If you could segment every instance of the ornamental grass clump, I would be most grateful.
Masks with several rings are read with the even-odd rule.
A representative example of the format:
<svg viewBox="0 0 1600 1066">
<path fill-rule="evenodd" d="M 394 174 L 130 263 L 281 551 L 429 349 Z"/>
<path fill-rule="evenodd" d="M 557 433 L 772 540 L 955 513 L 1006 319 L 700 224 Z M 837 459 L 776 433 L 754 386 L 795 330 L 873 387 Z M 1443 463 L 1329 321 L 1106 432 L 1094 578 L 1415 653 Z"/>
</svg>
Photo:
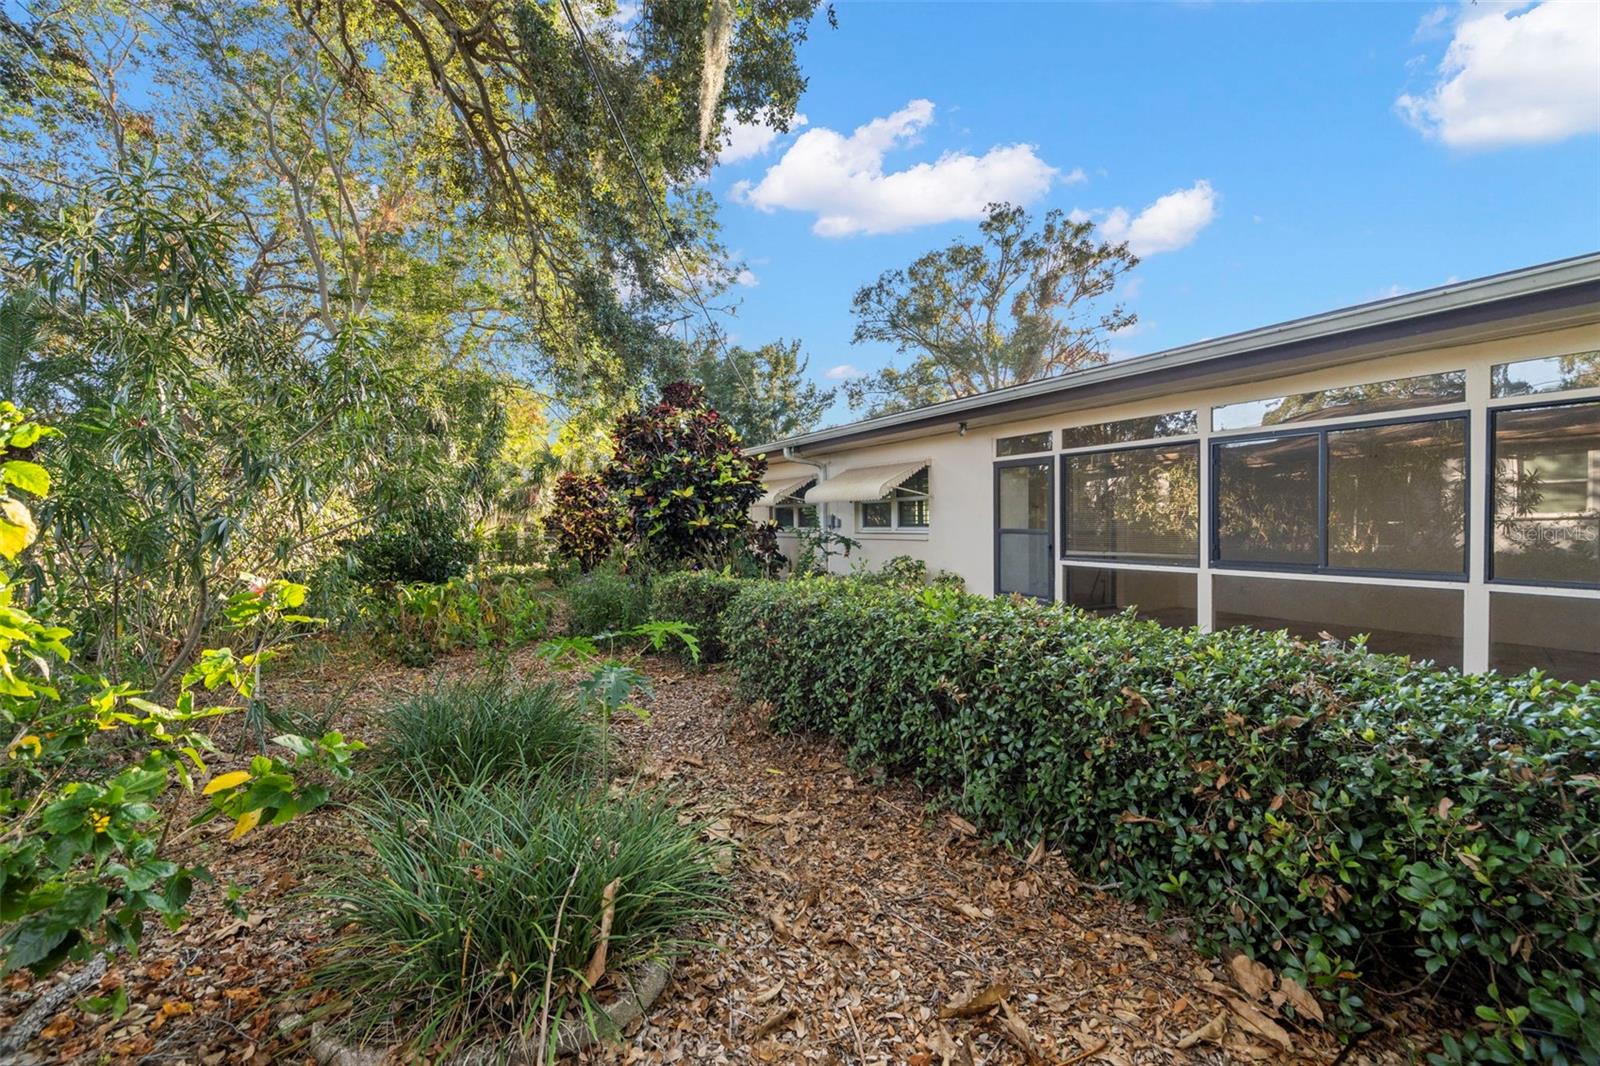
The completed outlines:
<svg viewBox="0 0 1600 1066">
<path fill-rule="evenodd" d="M 658 790 L 626 795 L 549 776 L 474 783 L 410 796 L 378 788 L 355 810 L 366 848 L 330 862 L 324 896 L 355 931 L 316 978 L 349 1006 L 345 1035 L 372 1045 L 398 1040 L 429 1057 L 456 1048 L 515 1038 L 536 1046 L 541 1032 L 553 1034 L 562 1018 L 601 1019 L 592 996 L 609 982 L 595 970 L 616 976 L 650 959 L 669 958 L 689 948 L 695 927 L 720 915 L 722 883 L 699 823 L 680 824 L 679 813 Z"/>
<path fill-rule="evenodd" d="M 571 695 L 554 683 L 524 686 L 493 679 L 447 681 L 392 706 L 384 716 L 376 749 L 376 774 L 395 788 L 453 787 L 477 781 L 551 772 L 573 773 L 599 756 L 604 739 L 593 723 L 584 716 Z"/>
<path fill-rule="evenodd" d="M 1363 1001 L 1373 990 L 1422 983 L 1467 1005 L 1470 1024 L 1445 1039 L 1445 1059 L 1600 1063 L 1600 685 L 1436 670 L 1352 645 L 1314 644 L 1245 628 L 1208 633 L 1027 602 L 845 580 L 751 584 L 724 612 L 722 635 L 743 696 L 770 702 L 777 729 L 826 732 L 847 745 L 854 760 L 904 772 L 999 838 L 1024 848 L 1043 837 L 1092 875 L 1156 909 L 1182 904 L 1206 950 L 1242 949 L 1318 995 L 1336 1024 L 1356 1031 L 1371 1023 Z"/>
</svg>

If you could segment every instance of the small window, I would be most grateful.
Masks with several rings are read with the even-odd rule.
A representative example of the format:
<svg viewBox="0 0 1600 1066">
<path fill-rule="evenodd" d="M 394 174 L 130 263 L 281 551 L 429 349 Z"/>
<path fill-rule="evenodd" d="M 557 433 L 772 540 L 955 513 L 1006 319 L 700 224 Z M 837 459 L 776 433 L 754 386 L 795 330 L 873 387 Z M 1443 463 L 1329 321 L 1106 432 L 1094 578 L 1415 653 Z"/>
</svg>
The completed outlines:
<svg viewBox="0 0 1600 1066">
<path fill-rule="evenodd" d="M 1390 412 L 1422 407 L 1465 402 L 1465 371 L 1455 371 L 1396 379 L 1214 407 L 1212 411 L 1212 429 L 1217 432 Z"/>
<path fill-rule="evenodd" d="M 1268 564 L 1314 566 L 1320 561 L 1318 514 L 1320 438 L 1313 433 L 1216 444 L 1213 463 L 1215 522 L 1214 558 L 1222 563 Z"/>
<path fill-rule="evenodd" d="M 905 480 L 887 496 L 880 500 L 857 503 L 858 529 L 879 531 L 900 530 L 923 533 L 930 527 L 929 471 L 926 466 Z"/>
<path fill-rule="evenodd" d="M 892 504 L 888 501 L 876 501 L 859 504 L 860 512 L 860 524 L 862 528 L 873 529 L 887 529 L 892 527 Z"/>
<path fill-rule="evenodd" d="M 774 519 L 777 526 L 781 529 L 804 528 L 818 528 L 819 523 L 817 506 L 802 504 L 780 505 L 774 509 Z"/>
<path fill-rule="evenodd" d="M 1063 429 L 1061 437 L 1063 449 L 1094 447 L 1193 434 L 1198 432 L 1197 412 L 1192 409 L 1159 415 L 1096 423 Z"/>
<path fill-rule="evenodd" d="M 1491 576 L 1499 580 L 1600 586 L 1600 401 L 1492 411 L 1493 518 Z"/>
<path fill-rule="evenodd" d="M 1050 431 L 1039 432 L 999 438 L 996 443 L 996 454 L 1001 457 L 1025 455 L 1051 451 L 1052 437 Z"/>
<path fill-rule="evenodd" d="M 1586 388 L 1600 388 L 1600 350 L 1566 355 L 1525 360 L 1495 365 L 1491 373 L 1491 396 L 1497 398 L 1518 396 Z"/>
</svg>

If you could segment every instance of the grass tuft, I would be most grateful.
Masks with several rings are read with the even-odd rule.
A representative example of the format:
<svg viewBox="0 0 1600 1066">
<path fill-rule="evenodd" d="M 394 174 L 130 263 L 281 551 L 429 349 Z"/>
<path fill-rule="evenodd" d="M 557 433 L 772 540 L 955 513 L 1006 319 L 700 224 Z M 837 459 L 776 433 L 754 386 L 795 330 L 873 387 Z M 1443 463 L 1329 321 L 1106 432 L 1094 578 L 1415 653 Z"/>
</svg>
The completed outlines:
<svg viewBox="0 0 1600 1066">
<path fill-rule="evenodd" d="M 356 929 L 339 954 L 319 971 L 317 983 L 340 990 L 352 1008 L 347 1022 L 357 1037 L 396 1034 L 426 1054 L 519 1033 L 531 1038 L 537 1031 L 549 974 L 551 1025 L 561 1016 L 585 1016 L 591 1007 L 580 978 L 594 953 L 604 912 L 606 885 L 617 882 L 607 949 L 607 971 L 613 973 L 649 958 L 680 953 L 693 924 L 720 916 L 722 883 L 698 824 L 680 824 L 677 810 L 657 791 L 625 796 L 547 776 L 532 781 L 482 781 L 411 797 L 379 788 L 355 811 L 369 850 L 334 858 L 322 893 Z"/>
<path fill-rule="evenodd" d="M 519 777 L 554 770 L 573 770 L 598 754 L 604 739 L 596 727 L 582 716 L 573 699 L 554 683 L 523 687 L 492 680 L 448 681 L 391 707 L 384 719 L 376 752 L 379 762 L 378 775 L 393 787 L 406 780 L 422 786 L 450 786 L 499 777 Z"/>
</svg>

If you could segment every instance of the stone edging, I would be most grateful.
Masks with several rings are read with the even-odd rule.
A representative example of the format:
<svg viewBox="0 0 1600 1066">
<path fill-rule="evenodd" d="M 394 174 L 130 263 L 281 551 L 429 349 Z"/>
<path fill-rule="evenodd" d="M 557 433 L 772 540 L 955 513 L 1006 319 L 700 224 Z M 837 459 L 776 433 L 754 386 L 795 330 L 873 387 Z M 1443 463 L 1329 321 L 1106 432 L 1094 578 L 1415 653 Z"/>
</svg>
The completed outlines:
<svg viewBox="0 0 1600 1066">
<path fill-rule="evenodd" d="M 664 990 L 672 970 L 672 964 L 664 960 L 650 960 L 622 976 L 623 992 L 614 1000 L 600 1008 L 607 1021 L 591 1027 L 584 1018 L 567 1018 L 556 1030 L 556 1053 L 558 1057 L 573 1055 L 612 1034 L 621 1032 L 644 1014 Z M 307 1049 L 321 1066 L 382 1066 L 398 1047 L 354 1047 L 346 1045 L 326 1035 L 320 1023 L 312 1023 Z M 450 1066 L 488 1066 L 493 1063 L 514 1066 L 537 1066 L 544 1061 L 539 1049 L 531 1047 L 524 1041 L 513 1038 L 498 1045 L 472 1048 L 455 1054 L 443 1061 Z M 280 1028 L 291 1030 L 300 1019 L 297 1015 L 284 1020 Z"/>
</svg>

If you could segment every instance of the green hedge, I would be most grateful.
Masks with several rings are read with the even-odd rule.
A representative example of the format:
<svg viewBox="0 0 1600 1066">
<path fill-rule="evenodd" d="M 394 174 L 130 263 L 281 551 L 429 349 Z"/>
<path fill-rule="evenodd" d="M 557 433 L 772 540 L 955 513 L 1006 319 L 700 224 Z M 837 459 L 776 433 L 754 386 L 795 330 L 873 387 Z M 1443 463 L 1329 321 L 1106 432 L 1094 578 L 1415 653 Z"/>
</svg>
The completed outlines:
<svg viewBox="0 0 1600 1066">
<path fill-rule="evenodd" d="M 700 662 L 707 663 L 722 661 L 726 651 L 720 636 L 721 619 L 729 604 L 751 581 L 716 572 L 704 571 L 681 571 L 663 575 L 654 581 L 651 588 L 651 614 L 655 620 L 684 622 L 693 626 L 700 645 Z"/>
<path fill-rule="evenodd" d="M 845 742 L 855 760 L 901 770 L 1019 849 L 1043 835 L 1097 881 L 1120 881 L 1124 892 L 1154 907 L 1181 903 L 1205 948 L 1240 947 L 1321 994 L 1344 1027 L 1363 1027 L 1362 990 L 1430 975 L 1474 1006 L 1477 1024 L 1446 1042 L 1446 1057 L 1600 1062 L 1600 686 L 1432 671 L 1354 647 L 1309 646 L 1283 635 L 1237 629 L 1213 634 L 933 588 L 917 590 L 834 580 L 751 585 L 724 612 L 724 637 L 745 698 L 770 701 L 776 728 L 826 732 Z"/>
<path fill-rule="evenodd" d="M 567 628 L 570 633 L 586 636 L 629 629 L 646 621 L 649 616 L 649 597 L 643 583 L 636 578 L 602 569 L 584 575 L 571 583 L 564 590 L 568 608 Z"/>
</svg>

